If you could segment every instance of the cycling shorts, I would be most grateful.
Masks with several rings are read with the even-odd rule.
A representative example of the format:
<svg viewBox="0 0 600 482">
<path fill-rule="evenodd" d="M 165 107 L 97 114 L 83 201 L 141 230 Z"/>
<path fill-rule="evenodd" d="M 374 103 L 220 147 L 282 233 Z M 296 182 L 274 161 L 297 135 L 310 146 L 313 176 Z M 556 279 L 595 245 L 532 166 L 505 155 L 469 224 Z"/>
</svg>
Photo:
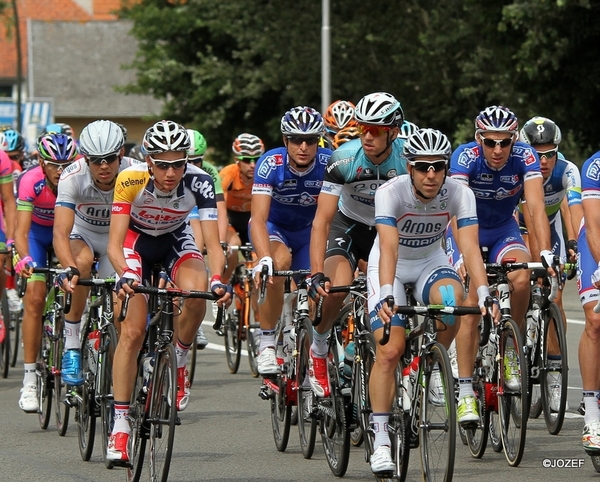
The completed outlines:
<svg viewBox="0 0 600 482">
<path fill-rule="evenodd" d="M 586 236 L 587 229 L 584 225 L 580 231 L 578 241 L 577 270 L 577 286 L 580 299 L 582 306 L 588 303 L 597 303 L 600 293 L 598 289 L 591 283 L 591 277 L 597 268 L 598 264 L 594 259 L 590 251 Z"/>
<path fill-rule="evenodd" d="M 335 215 L 333 219 L 330 227 L 325 258 L 340 255 L 347 259 L 350 263 L 353 271 L 357 268 L 358 261 L 362 260 L 366 261 L 373 246 L 377 232 L 375 227 L 361 223 L 350 218 L 338 211 Z"/>
<path fill-rule="evenodd" d="M 53 226 L 42 226 L 32 221 L 28 237 L 29 254 L 33 261 L 35 267 L 47 267 L 48 255 L 48 249 L 51 247 L 53 238 Z M 28 282 L 39 281 L 46 281 L 46 276 L 42 273 L 34 274 L 28 279 Z"/>
<path fill-rule="evenodd" d="M 75 225 L 70 235 L 70 239 L 83 241 L 98 260 L 98 277 L 103 278 L 108 278 L 114 275 L 115 271 L 112 266 L 108 258 L 107 252 L 108 238 L 108 233 L 105 234 L 93 233 L 93 235 L 89 232 L 77 228 Z"/>
<path fill-rule="evenodd" d="M 251 212 L 243 212 L 237 211 L 227 210 L 227 212 L 229 223 L 238 234 L 240 238 L 242 245 L 249 243 L 248 224 L 250 218 Z"/>
</svg>

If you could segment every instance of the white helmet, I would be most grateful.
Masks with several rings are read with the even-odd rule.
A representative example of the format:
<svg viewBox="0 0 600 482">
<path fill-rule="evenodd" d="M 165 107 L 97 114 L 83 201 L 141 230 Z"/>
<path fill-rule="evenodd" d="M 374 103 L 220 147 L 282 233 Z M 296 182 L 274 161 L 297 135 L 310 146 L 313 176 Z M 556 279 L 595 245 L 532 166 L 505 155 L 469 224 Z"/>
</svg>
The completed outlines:
<svg viewBox="0 0 600 482">
<path fill-rule="evenodd" d="M 175 122 L 168 120 L 162 120 L 147 129 L 142 142 L 142 146 L 147 154 L 154 154 L 169 151 L 188 151 L 190 148 L 190 138 L 186 129 L 181 125 Z"/>
<path fill-rule="evenodd" d="M 447 164 L 450 157 L 452 150 L 450 142 L 445 134 L 437 130 L 429 128 L 424 128 L 418 130 L 409 137 L 405 142 L 403 146 L 403 154 L 410 164 L 415 158 L 425 156 L 438 156 L 444 158 Z"/>
<path fill-rule="evenodd" d="M 323 134 L 325 130 L 323 120 L 321 114 L 313 108 L 304 106 L 297 106 L 286 112 L 282 118 L 280 128 L 282 134 L 289 136 L 319 136 Z"/>
<path fill-rule="evenodd" d="M 401 124 L 404 120 L 404 114 L 400 103 L 395 97 L 388 93 L 380 92 L 369 94 L 360 99 L 356 106 L 355 113 L 355 117 L 358 122 L 367 124 L 393 127 Z"/>
<path fill-rule="evenodd" d="M 102 156 L 117 153 L 123 146 L 125 142 L 122 129 L 114 122 L 107 120 L 97 120 L 87 125 L 82 131 L 79 139 L 80 145 L 80 151 L 87 156 Z"/>
</svg>

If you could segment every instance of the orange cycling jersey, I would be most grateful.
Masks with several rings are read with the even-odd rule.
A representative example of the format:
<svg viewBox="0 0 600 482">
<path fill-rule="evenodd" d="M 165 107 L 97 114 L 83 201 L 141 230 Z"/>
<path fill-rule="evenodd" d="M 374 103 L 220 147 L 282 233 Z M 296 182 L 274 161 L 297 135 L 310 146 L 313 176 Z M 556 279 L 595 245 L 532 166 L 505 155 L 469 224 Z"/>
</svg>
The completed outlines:
<svg viewBox="0 0 600 482">
<path fill-rule="evenodd" d="M 238 164 L 232 164 L 223 168 L 220 172 L 221 182 L 227 209 L 232 211 L 245 212 L 250 212 L 251 208 L 252 184 L 252 180 L 248 184 L 244 183 L 240 175 L 240 170 Z"/>
</svg>

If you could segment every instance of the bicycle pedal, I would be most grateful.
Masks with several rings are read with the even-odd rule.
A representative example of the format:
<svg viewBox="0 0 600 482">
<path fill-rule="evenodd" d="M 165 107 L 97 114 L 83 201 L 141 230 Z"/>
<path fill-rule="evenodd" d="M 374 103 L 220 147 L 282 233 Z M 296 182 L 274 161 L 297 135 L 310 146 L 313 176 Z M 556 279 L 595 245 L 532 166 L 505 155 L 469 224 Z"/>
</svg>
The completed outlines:
<svg viewBox="0 0 600 482">
<path fill-rule="evenodd" d="M 181 425 L 181 420 L 177 415 L 175 423 L 176 427 L 177 426 Z"/>
<path fill-rule="evenodd" d="M 460 423 L 460 427 L 465 430 L 475 430 L 479 427 L 479 423 L 476 421 L 467 421 Z"/>
<path fill-rule="evenodd" d="M 264 386 L 262 386 L 259 391 L 258 396 L 263 400 L 269 400 L 275 397 L 273 393 L 269 393 L 268 387 Z"/>
</svg>

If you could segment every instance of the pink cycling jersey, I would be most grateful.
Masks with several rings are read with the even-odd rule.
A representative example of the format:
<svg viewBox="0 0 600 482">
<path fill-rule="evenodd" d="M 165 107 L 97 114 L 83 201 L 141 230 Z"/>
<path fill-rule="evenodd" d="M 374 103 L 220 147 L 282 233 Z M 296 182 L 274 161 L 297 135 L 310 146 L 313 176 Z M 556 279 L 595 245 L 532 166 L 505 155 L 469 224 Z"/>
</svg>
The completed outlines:
<svg viewBox="0 0 600 482">
<path fill-rule="evenodd" d="M 32 222 L 42 226 L 52 226 L 54 221 L 54 209 L 56 202 L 56 196 L 46 184 L 46 178 L 40 166 L 27 170 L 19 179 L 18 186 L 17 211 L 32 211 Z"/>
</svg>

